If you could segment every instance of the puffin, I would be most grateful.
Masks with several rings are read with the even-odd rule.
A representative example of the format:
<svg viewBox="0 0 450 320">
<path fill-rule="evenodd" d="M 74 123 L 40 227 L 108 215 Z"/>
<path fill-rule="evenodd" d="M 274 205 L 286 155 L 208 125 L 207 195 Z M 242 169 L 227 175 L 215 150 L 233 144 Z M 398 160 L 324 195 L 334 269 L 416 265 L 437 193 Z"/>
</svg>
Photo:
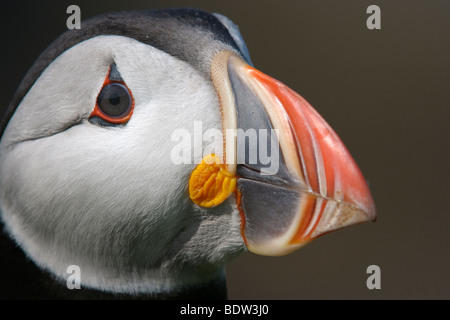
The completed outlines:
<svg viewBox="0 0 450 320">
<path fill-rule="evenodd" d="M 5 298 L 70 299 L 227 299 L 225 265 L 245 251 L 268 256 L 288 255 L 321 235 L 352 225 L 375 220 L 376 210 L 367 182 L 338 135 L 305 99 L 287 86 L 255 68 L 238 27 L 224 15 L 188 8 L 106 13 L 83 21 L 80 29 L 67 30 L 42 52 L 23 79 L 7 109 L 0 128 L 0 205 L 2 234 L 0 240 L 1 297 Z M 68 286 L 74 265 L 78 271 L 78 289 Z"/>
</svg>

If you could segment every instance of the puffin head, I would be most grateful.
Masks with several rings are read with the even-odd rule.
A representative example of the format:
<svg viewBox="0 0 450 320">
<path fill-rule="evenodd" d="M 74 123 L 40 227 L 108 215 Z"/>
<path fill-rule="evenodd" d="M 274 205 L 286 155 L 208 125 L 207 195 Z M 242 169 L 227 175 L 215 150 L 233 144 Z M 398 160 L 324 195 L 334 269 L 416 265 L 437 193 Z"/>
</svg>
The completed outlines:
<svg viewBox="0 0 450 320">
<path fill-rule="evenodd" d="M 70 30 L 62 35 L 43 52 L 23 80 L 9 107 L 2 130 L 0 149 L 0 204 L 1 216 L 7 232 L 35 264 L 65 282 L 69 265 L 80 266 L 82 286 L 104 291 L 131 294 L 169 292 L 196 286 L 224 277 L 224 264 L 246 250 L 265 255 L 280 255 L 289 253 L 327 232 L 375 218 L 374 204 L 363 176 L 338 136 L 315 110 L 303 98 L 283 84 L 254 68 L 238 28 L 224 16 L 191 9 L 162 10 L 112 13 L 86 20 L 80 30 Z"/>
</svg>

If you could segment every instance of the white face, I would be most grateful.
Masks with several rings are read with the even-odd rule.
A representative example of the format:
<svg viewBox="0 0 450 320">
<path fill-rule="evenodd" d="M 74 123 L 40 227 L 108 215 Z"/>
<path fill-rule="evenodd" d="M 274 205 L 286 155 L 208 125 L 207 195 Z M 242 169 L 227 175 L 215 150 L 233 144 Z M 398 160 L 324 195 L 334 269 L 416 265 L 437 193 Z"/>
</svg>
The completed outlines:
<svg viewBox="0 0 450 320">
<path fill-rule="evenodd" d="M 82 284 L 102 289 L 126 292 L 144 292 L 169 290 L 171 285 L 193 281 L 220 273 L 221 265 L 243 249 L 244 245 L 240 232 L 240 218 L 233 198 L 215 208 L 201 208 L 192 203 L 187 192 L 189 176 L 196 165 L 173 164 L 170 153 L 176 143 L 170 140 L 175 129 L 188 129 L 193 137 L 194 121 L 202 121 L 203 129 L 222 129 L 220 109 L 216 93 L 211 83 L 191 66 L 157 49 L 126 37 L 114 36 L 100 36 L 78 44 L 58 57 L 42 74 L 20 104 L 4 133 L 0 146 L 0 202 L 3 220 L 12 235 L 34 261 L 64 279 L 69 265 L 78 265 L 81 269 Z M 134 98 L 135 105 L 132 117 L 125 126 L 104 127 L 88 121 L 110 66 L 113 61 Z"/>
</svg>

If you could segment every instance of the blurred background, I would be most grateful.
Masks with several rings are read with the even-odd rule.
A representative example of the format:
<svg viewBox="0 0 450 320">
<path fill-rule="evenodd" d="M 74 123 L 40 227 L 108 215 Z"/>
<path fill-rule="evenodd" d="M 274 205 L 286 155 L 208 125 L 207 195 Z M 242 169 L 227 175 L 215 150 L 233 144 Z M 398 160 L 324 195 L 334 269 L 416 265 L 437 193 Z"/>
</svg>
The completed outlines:
<svg viewBox="0 0 450 320">
<path fill-rule="evenodd" d="M 290 255 L 282 257 L 266 257 L 245 253 L 227 266 L 229 299 L 450 299 L 450 210 L 446 200 L 449 196 L 450 162 L 450 2 L 442 0 L 380 1 L 350 0 L 293 1 L 240 0 L 202 1 L 132 1 L 35 1 L 23 2 L 3 0 L 0 13 L 0 69 L 2 73 L 0 91 L 0 115 L 4 112 L 22 78 L 42 50 L 61 33 L 66 30 L 66 9 L 71 3 L 80 6 L 82 19 L 109 11 L 174 7 L 192 7 L 226 15 L 238 25 L 249 49 L 255 67 L 291 87 L 311 103 L 336 131 L 352 154 L 369 183 L 377 206 L 378 220 L 328 234 Z M 368 30 L 366 8 L 373 3 L 381 7 L 381 30 Z M 366 268 L 373 263 L 381 268 L 381 290 L 368 290 Z"/>
</svg>

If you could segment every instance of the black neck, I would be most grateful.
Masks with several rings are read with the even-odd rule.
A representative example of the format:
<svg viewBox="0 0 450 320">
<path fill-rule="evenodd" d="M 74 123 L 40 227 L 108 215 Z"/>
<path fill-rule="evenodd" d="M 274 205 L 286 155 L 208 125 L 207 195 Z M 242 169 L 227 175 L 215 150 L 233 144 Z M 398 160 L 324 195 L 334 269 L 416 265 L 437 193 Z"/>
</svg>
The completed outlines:
<svg viewBox="0 0 450 320">
<path fill-rule="evenodd" d="M 227 299 L 227 293 L 226 282 L 224 278 L 217 279 L 198 287 L 178 291 L 155 295 L 146 294 L 137 296 L 121 294 L 114 294 L 85 288 L 69 290 L 65 284 L 58 281 L 51 275 L 37 267 L 5 232 L 0 231 L 0 300 L 5 299 L 148 299 L 167 300 L 171 299 L 176 300 L 222 300 Z M 4 225 L 0 223 L 1 231 Z"/>
</svg>

